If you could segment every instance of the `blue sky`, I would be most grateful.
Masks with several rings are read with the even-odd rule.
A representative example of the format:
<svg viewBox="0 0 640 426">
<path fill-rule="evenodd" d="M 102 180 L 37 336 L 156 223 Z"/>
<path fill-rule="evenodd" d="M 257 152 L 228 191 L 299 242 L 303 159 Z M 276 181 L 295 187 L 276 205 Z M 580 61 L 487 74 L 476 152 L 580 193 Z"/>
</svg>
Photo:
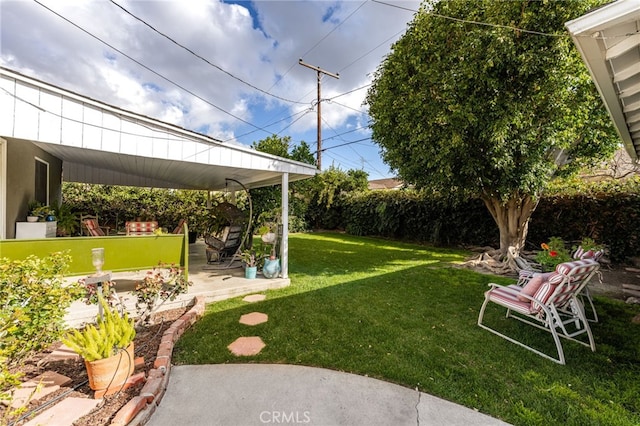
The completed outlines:
<svg viewBox="0 0 640 426">
<path fill-rule="evenodd" d="M 299 65 L 298 60 L 339 75 L 339 80 L 326 76 L 321 80 L 322 109 L 323 169 L 333 165 L 342 169 L 364 169 L 372 180 L 394 175 L 380 158 L 379 147 L 369 139 L 367 108 L 363 103 L 374 73 L 395 41 L 403 34 L 419 5 L 419 1 L 234 1 L 200 0 L 180 1 L 160 0 L 154 1 L 0 0 L 0 65 L 93 98 L 212 136 L 226 142 L 249 145 L 271 135 L 290 136 L 293 146 L 305 140 L 315 152 L 317 127 L 317 86 L 316 71 Z"/>
</svg>

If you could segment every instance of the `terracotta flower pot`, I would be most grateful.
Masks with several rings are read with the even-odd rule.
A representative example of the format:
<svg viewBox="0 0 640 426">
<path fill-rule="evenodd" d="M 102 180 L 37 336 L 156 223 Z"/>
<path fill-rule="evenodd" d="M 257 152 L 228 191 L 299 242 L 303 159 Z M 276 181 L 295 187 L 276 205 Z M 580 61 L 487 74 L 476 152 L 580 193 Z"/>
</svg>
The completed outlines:
<svg viewBox="0 0 640 426">
<path fill-rule="evenodd" d="M 87 370 L 89 385 L 92 390 L 99 391 L 108 389 L 119 388 L 123 386 L 134 370 L 134 343 L 132 342 L 125 351 L 121 351 L 117 354 L 108 358 L 94 361 L 85 361 L 85 365 Z"/>
</svg>

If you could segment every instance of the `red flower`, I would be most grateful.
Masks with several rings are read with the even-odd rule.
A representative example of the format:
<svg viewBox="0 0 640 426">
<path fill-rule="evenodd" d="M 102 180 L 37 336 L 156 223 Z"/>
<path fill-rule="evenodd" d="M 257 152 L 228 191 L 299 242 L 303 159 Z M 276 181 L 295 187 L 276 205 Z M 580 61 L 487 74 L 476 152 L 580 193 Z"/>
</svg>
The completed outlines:
<svg viewBox="0 0 640 426">
<path fill-rule="evenodd" d="M 555 251 L 550 251 L 549 254 L 552 257 L 556 257 L 558 253 Z"/>
</svg>

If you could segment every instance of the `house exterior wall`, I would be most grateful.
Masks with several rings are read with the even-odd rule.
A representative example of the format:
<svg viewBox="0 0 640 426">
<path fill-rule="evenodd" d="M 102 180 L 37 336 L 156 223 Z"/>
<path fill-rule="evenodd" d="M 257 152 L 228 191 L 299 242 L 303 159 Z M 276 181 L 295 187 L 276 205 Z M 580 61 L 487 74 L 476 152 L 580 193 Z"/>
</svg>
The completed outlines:
<svg viewBox="0 0 640 426">
<path fill-rule="evenodd" d="M 6 239 L 15 239 L 15 224 L 26 220 L 28 203 L 35 198 L 35 162 L 36 157 L 49 164 L 49 204 L 61 200 L 62 176 L 62 161 L 41 149 L 31 142 L 24 140 L 7 138 L 6 171 L 7 196 L 6 217 Z"/>
</svg>

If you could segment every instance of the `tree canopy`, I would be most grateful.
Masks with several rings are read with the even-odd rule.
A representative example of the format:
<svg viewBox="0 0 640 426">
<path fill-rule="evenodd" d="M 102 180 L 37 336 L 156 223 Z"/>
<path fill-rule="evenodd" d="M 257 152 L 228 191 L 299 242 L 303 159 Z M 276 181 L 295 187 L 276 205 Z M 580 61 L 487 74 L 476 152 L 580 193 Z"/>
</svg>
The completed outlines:
<svg viewBox="0 0 640 426">
<path fill-rule="evenodd" d="M 558 168 L 571 169 L 613 152 L 616 139 L 606 112 L 585 67 L 564 28 L 564 22 L 582 15 L 592 2 L 559 1 L 541 2 L 510 2 L 450 0 L 424 4 L 406 33 L 393 47 L 393 51 L 378 70 L 367 98 L 372 119 L 373 139 L 383 147 L 383 157 L 405 179 L 422 187 L 466 189 L 507 199 L 514 191 L 537 194 Z M 430 13 L 431 8 L 436 13 L 461 19 L 539 31 L 545 35 L 524 32 L 504 27 L 478 25 L 445 19 Z M 554 160 L 561 149 L 572 161 L 560 167 Z"/>
<path fill-rule="evenodd" d="M 570 172 L 612 154 L 618 142 L 610 120 L 586 69 L 563 24 L 580 16 L 600 1 L 502 1 L 432 0 L 424 3 L 403 37 L 394 44 L 392 51 L 379 68 L 367 96 L 373 138 L 381 147 L 383 159 L 407 182 L 439 192 L 473 194 L 483 199 L 501 229 L 501 245 L 524 241 L 528 219 L 535 208 L 536 199 L 554 175 Z M 505 214 L 517 212 L 517 220 L 511 222 Z"/>
</svg>

